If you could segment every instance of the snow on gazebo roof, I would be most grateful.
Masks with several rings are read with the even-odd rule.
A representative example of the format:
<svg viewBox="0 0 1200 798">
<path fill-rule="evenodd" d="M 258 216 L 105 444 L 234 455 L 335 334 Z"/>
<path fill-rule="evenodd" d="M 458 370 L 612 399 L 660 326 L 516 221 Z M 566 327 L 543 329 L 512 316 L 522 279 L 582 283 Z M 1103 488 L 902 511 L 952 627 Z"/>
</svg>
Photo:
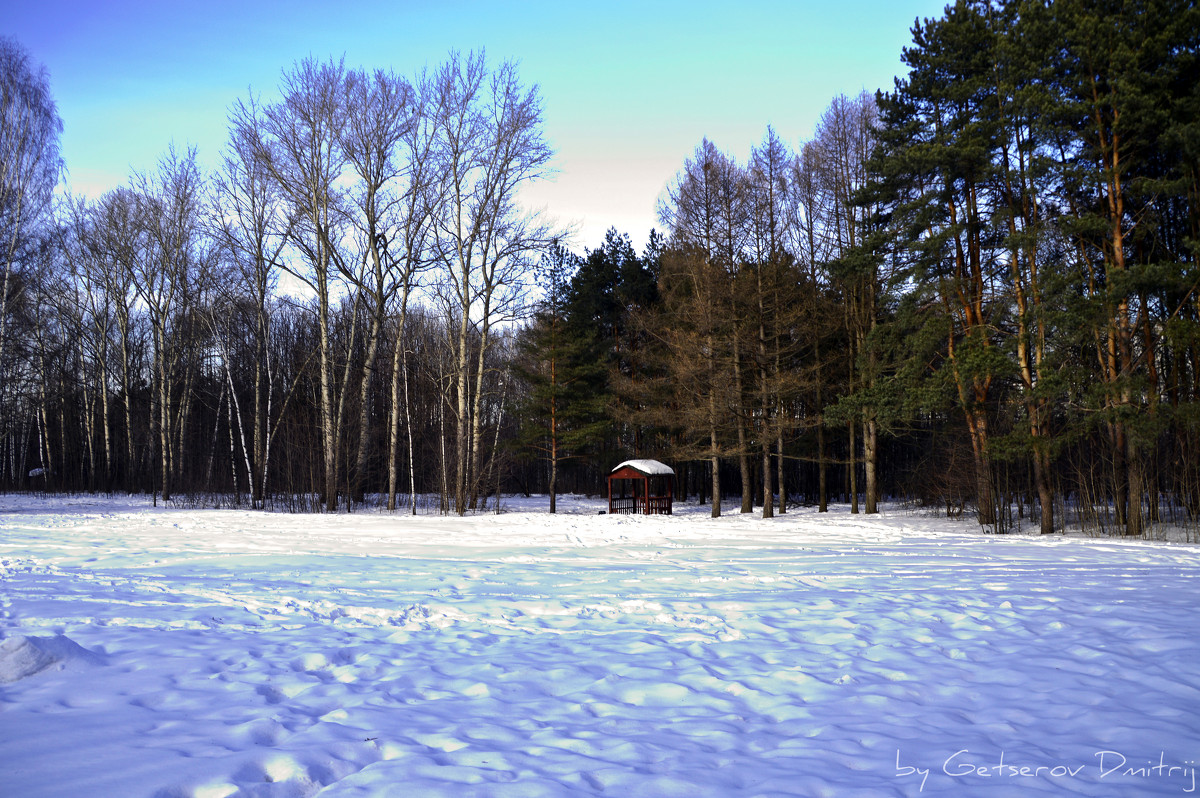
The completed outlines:
<svg viewBox="0 0 1200 798">
<path fill-rule="evenodd" d="M 673 469 L 667 465 L 659 461 L 650 459 L 636 459 L 623 462 L 614 468 L 612 474 L 623 468 L 627 467 L 648 476 L 669 475 L 674 475 Z"/>
</svg>

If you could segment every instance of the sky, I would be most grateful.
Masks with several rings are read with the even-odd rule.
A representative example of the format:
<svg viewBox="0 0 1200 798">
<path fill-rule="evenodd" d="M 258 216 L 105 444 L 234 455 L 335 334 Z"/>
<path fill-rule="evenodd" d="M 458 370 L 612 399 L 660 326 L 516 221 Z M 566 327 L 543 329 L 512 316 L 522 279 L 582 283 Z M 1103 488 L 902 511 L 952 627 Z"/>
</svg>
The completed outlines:
<svg viewBox="0 0 1200 798">
<path fill-rule="evenodd" d="M 64 126 L 62 145 L 69 191 L 94 197 L 154 168 L 168 146 L 196 146 L 202 167 L 215 168 L 226 140 L 228 107 L 253 92 L 268 100 L 275 96 L 282 72 L 304 57 L 344 58 L 348 67 L 387 68 L 409 76 L 442 63 L 450 51 L 486 50 L 489 63 L 516 60 L 523 82 L 540 86 L 545 136 L 555 151 L 554 176 L 523 194 L 530 206 L 575 229 L 574 249 L 596 248 L 610 226 L 629 234 L 639 248 L 658 224 L 655 210 L 658 197 L 705 136 L 741 162 L 770 126 L 793 148 L 808 138 L 833 96 L 892 87 L 914 19 L 940 16 L 946 0 L 745 0 L 738 2 L 615 0 L 601 4 L 562 2 L 375 1 L 371 2 L 197 0 L 0 0 L 0 34 L 15 37 L 47 71 Z"/>
</svg>

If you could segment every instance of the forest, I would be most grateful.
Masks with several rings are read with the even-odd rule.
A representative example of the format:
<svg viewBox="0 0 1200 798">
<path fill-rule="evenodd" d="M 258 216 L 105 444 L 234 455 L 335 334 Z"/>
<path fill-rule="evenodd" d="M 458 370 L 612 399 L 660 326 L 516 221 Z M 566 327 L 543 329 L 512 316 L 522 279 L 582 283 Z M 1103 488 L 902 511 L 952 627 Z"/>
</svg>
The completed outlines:
<svg viewBox="0 0 1200 798">
<path fill-rule="evenodd" d="M 45 71 L 15 39 L 0 38 L 0 491 L 145 493 L 165 502 L 334 513 L 376 504 L 394 512 L 499 510 L 503 493 L 549 493 L 600 493 L 611 467 L 634 456 L 662 459 L 676 468 L 679 498 L 771 517 L 799 504 L 874 514 L 887 501 L 975 519 L 989 532 L 1022 529 L 1144 536 L 1163 524 L 1200 525 L 1200 10 L 1187 0 L 957 0 L 940 18 L 915 21 L 894 87 L 831 100 L 810 137 L 791 144 L 769 127 L 744 159 L 704 137 L 663 190 L 647 248 L 638 253 L 625 231 L 576 252 L 567 230 L 521 203 L 522 188 L 549 175 L 554 153 L 543 132 L 543 98 L 512 61 L 492 65 L 482 53 L 456 53 L 413 77 L 309 58 L 283 70 L 279 86 L 234 103 L 218 169 L 202 170 L 196 151 L 169 148 L 153 169 L 92 200 L 62 191 L 61 124 Z"/>
</svg>

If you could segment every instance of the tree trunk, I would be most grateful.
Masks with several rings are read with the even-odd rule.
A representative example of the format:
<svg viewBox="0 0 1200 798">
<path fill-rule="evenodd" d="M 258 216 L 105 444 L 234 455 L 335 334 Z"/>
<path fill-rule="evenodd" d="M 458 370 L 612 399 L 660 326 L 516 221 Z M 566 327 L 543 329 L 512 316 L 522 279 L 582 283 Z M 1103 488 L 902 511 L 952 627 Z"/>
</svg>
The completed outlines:
<svg viewBox="0 0 1200 798">
<path fill-rule="evenodd" d="M 772 487 L 771 448 L 771 441 L 764 436 L 762 447 L 763 491 L 763 519 L 772 518 L 774 514 L 774 497 Z"/>
<path fill-rule="evenodd" d="M 234 414 L 236 394 L 231 386 L 230 390 L 231 398 L 227 405 L 227 422 L 230 450 L 230 463 L 235 505 L 241 507 L 240 485 L 236 454 L 237 444 L 234 434 Z M 243 457 L 247 457 L 244 435 L 241 435 Z M 238 408 L 238 424 L 240 433 L 240 408 Z M 252 475 L 248 472 L 248 479 L 252 479 Z"/>
<path fill-rule="evenodd" d="M 338 431 L 335 427 L 336 419 L 333 403 L 332 362 L 331 343 L 329 339 L 329 296 L 325 292 L 320 298 L 319 324 L 320 352 L 320 397 L 322 424 L 323 472 L 324 494 L 322 498 L 324 511 L 331 513 L 336 511 L 338 494 L 337 473 L 337 449 Z"/>
<path fill-rule="evenodd" d="M 849 448 L 848 463 L 848 470 L 849 496 L 852 514 L 858 514 L 859 510 L 857 480 L 856 465 L 856 449 L 855 422 L 851 419 L 848 423 Z"/>
<path fill-rule="evenodd" d="M 409 466 L 409 497 L 411 514 L 416 516 L 415 471 L 415 461 L 409 388 L 407 360 L 407 347 L 403 352 L 401 366 L 403 370 L 405 418 Z"/>
<path fill-rule="evenodd" d="M 468 350 L 468 303 L 461 309 L 462 315 L 458 336 L 457 363 L 456 375 L 457 383 L 456 452 L 454 499 L 455 512 L 461 516 L 466 513 L 467 490 L 467 474 L 469 415 L 470 404 L 468 392 L 470 369 L 470 360 Z"/>
<path fill-rule="evenodd" d="M 447 375 L 439 372 L 439 386 L 443 394 L 439 397 L 438 410 L 439 436 L 442 463 L 441 474 L 440 512 L 444 514 L 449 512 L 451 492 L 449 483 L 450 473 L 450 464 L 448 446 L 448 433 L 446 423 L 446 412 L 452 400 L 451 391 L 451 382 Z"/>
<path fill-rule="evenodd" d="M 996 524 L 997 516 L 992 479 L 990 455 L 988 447 L 988 432 L 985 411 L 979 408 L 969 408 L 966 412 L 968 429 L 972 446 L 975 475 L 978 513 L 978 522 L 983 526 Z"/>
<path fill-rule="evenodd" d="M 878 509 L 877 499 L 878 493 L 876 465 L 877 461 L 877 426 L 874 418 L 869 414 L 864 423 L 863 437 L 865 480 L 865 514 L 878 514 Z"/>
<path fill-rule="evenodd" d="M 483 403 L 485 394 L 486 358 L 489 345 L 489 325 L 487 320 L 488 308 L 485 302 L 478 358 L 474 377 L 475 385 L 474 395 L 472 399 L 471 428 L 468 461 L 468 505 L 473 511 L 477 506 L 481 475 L 483 471 L 481 460 L 483 456 Z"/>
<path fill-rule="evenodd" d="M 557 404 L 556 398 L 552 393 L 549 401 L 550 421 L 549 425 L 550 465 L 549 489 L 550 493 L 550 513 L 554 514 L 556 510 L 556 486 L 558 459 Z M 551 357 L 550 364 L 551 375 L 550 380 L 552 386 L 556 385 L 556 361 Z"/>
<path fill-rule="evenodd" d="M 721 516 L 721 494 L 719 468 L 719 440 L 717 423 L 716 384 L 716 357 L 713 337 L 710 333 L 707 339 L 708 349 L 708 417 L 710 442 L 711 482 L 711 516 L 715 518 Z"/>
<path fill-rule="evenodd" d="M 716 518 L 721 516 L 721 491 L 719 473 L 720 463 L 719 458 L 715 453 L 710 457 L 711 477 L 711 517 Z M 711 437 L 713 448 L 716 449 L 717 443 L 717 437 L 714 429 Z"/>
<path fill-rule="evenodd" d="M 827 463 L 825 433 L 822 414 L 818 413 L 817 420 L 818 482 L 818 512 L 823 513 L 828 512 L 827 469 Z"/>
<path fill-rule="evenodd" d="M 171 497 L 171 464 L 170 460 L 171 444 L 170 419 L 170 387 L 167 380 L 165 357 L 163 350 L 165 345 L 163 332 L 160 325 L 156 325 L 155 337 L 157 342 L 156 363 L 158 371 L 158 430 L 160 450 L 160 494 L 163 501 L 168 502 Z"/>
<path fill-rule="evenodd" d="M 215 456 L 219 439 L 219 426 L 221 411 L 225 405 L 226 389 L 225 384 L 222 380 L 222 389 L 219 396 L 217 408 L 214 414 L 213 431 L 209 448 L 209 454 L 202 488 L 206 491 L 215 493 L 212 483 L 212 478 L 215 461 Z M 231 456 L 233 441 L 231 433 Z"/>
<path fill-rule="evenodd" d="M 94 409 L 95 401 L 89 382 L 85 378 L 82 382 L 82 422 L 88 465 L 88 487 L 90 492 L 95 492 L 96 454 L 96 440 Z M 84 362 L 84 350 L 82 334 L 79 340 L 79 355 L 81 367 Z"/>
<path fill-rule="evenodd" d="M 118 311 L 118 324 L 122 363 L 121 383 L 123 398 L 123 409 L 126 444 L 126 459 L 123 477 L 124 486 L 127 493 L 132 494 L 134 490 L 135 460 L 134 429 L 132 419 L 132 401 L 130 381 L 129 321 L 127 313 Z"/>
<path fill-rule="evenodd" d="M 734 393 L 737 410 L 736 429 L 738 448 L 738 460 L 741 479 L 741 513 L 753 513 L 754 490 L 751 461 L 744 409 L 744 401 L 743 382 L 740 353 L 740 348 L 735 338 L 733 358 Z"/>
<path fill-rule="evenodd" d="M 402 380 L 406 386 L 407 374 L 401 374 L 401 369 L 405 368 L 404 347 L 404 326 L 406 314 L 406 308 L 402 302 L 402 309 L 397 324 L 392 355 L 391 403 L 389 419 L 388 460 L 388 486 L 387 507 L 388 511 L 395 511 L 399 474 L 398 458 L 399 454 L 401 389 Z M 407 396 L 405 402 L 407 412 Z"/>
<path fill-rule="evenodd" d="M 500 479 L 499 448 L 500 436 L 506 405 L 509 383 L 506 376 L 502 376 L 500 394 L 497 407 L 496 418 L 492 445 L 488 463 L 487 476 L 484 489 L 486 497 L 486 484 L 493 484 L 495 488 L 495 512 L 500 513 Z M 491 477 L 495 478 L 493 483 Z"/>
<path fill-rule="evenodd" d="M 240 507 L 240 494 L 237 487 L 238 483 L 236 463 L 237 461 L 234 437 L 234 423 L 237 427 L 237 440 L 240 444 L 248 481 L 248 486 L 251 498 L 251 506 L 254 507 L 254 498 L 256 484 L 255 471 L 251 461 L 251 456 L 247 444 L 240 405 L 235 387 L 227 353 L 222 352 L 225 371 L 230 399 L 229 404 L 229 418 L 231 445 L 231 459 L 233 463 L 233 474 L 235 490 L 235 501 Z"/>
<path fill-rule="evenodd" d="M 106 490 L 111 489 L 113 472 L 113 463 L 109 401 L 107 386 L 108 382 L 108 358 L 107 343 L 104 345 L 100 365 L 99 385 L 101 408 L 101 418 L 105 457 L 105 473 L 104 486 Z"/>
<path fill-rule="evenodd" d="M 265 309 L 260 303 L 256 320 L 257 334 L 254 370 L 253 444 L 253 464 L 249 467 L 251 472 L 259 475 L 258 479 L 250 478 L 251 508 L 262 509 L 265 503 L 265 493 L 266 453 L 265 448 L 266 428 L 268 423 L 269 399 L 264 401 L 263 376 L 266 354 L 266 339 L 268 328 Z"/>
<path fill-rule="evenodd" d="M 787 493 L 785 485 L 784 450 L 784 439 L 782 427 L 777 431 L 777 456 L 776 465 L 777 471 L 778 509 L 778 514 L 785 514 L 787 509 Z"/>
<path fill-rule="evenodd" d="M 1040 520 L 1040 534 L 1052 534 L 1054 530 L 1054 499 L 1049 476 L 1050 464 L 1048 455 L 1044 451 L 1035 450 L 1033 459 L 1034 477 L 1037 489 L 1041 511 Z"/>
<path fill-rule="evenodd" d="M 557 445 L 552 433 L 551 442 L 550 463 L 549 488 L 550 496 L 549 511 L 552 515 L 556 513 L 556 505 L 557 487 L 556 483 L 558 466 Z"/>
<path fill-rule="evenodd" d="M 353 495 L 354 501 L 362 504 L 365 500 L 365 487 L 369 453 L 370 433 L 370 388 L 371 378 L 375 370 L 375 363 L 378 351 L 378 344 L 382 326 L 378 314 L 374 312 L 369 326 L 367 345 L 360 383 L 359 434 L 355 465 Z"/>
<path fill-rule="evenodd" d="M 1128 482 L 1126 521 L 1124 531 L 1126 536 L 1139 537 L 1143 535 L 1145 530 L 1145 516 L 1143 512 L 1143 498 L 1146 494 L 1144 462 L 1140 455 L 1139 448 L 1136 442 L 1127 437 L 1126 443 L 1127 447 L 1126 470 Z"/>
</svg>

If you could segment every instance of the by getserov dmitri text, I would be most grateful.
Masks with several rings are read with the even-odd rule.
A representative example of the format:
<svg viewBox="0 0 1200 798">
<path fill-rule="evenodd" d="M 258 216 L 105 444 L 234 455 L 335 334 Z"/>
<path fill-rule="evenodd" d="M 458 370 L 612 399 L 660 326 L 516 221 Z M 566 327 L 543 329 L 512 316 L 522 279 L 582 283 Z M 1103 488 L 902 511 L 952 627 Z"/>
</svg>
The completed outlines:
<svg viewBox="0 0 1200 798">
<path fill-rule="evenodd" d="M 922 761 L 916 756 L 906 756 L 902 750 L 896 749 L 895 774 L 898 778 L 919 779 L 919 792 L 923 792 L 930 778 L 949 778 L 957 780 L 1021 781 L 1035 779 L 1061 780 L 1082 779 L 1102 782 L 1106 781 L 1151 780 L 1176 784 L 1182 793 L 1194 793 L 1196 789 L 1196 760 L 1168 756 L 1165 751 L 1158 751 L 1155 757 L 1136 756 L 1116 750 L 1097 750 L 1090 761 L 1049 761 L 1039 762 L 1010 756 L 1003 751 L 989 755 L 962 748 L 935 762 Z"/>
</svg>

